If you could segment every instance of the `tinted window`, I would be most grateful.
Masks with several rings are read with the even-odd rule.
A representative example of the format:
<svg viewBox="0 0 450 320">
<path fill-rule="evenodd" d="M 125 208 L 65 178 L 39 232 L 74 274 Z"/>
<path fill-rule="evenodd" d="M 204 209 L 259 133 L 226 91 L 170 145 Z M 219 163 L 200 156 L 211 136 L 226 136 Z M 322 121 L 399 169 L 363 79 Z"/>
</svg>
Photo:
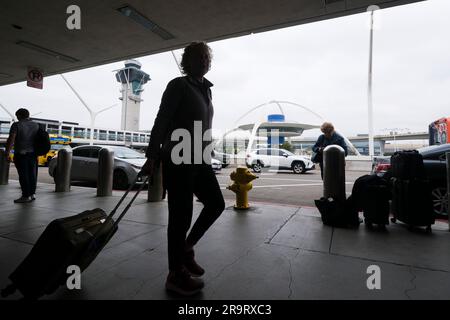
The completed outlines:
<svg viewBox="0 0 450 320">
<path fill-rule="evenodd" d="M 284 156 L 286 153 L 283 151 L 279 150 L 278 153 L 279 156 Z"/>
<path fill-rule="evenodd" d="M 90 156 L 92 158 L 98 158 L 99 156 L 99 154 L 100 148 L 93 148 Z"/>
<path fill-rule="evenodd" d="M 423 155 L 423 159 L 434 160 L 439 160 L 439 155 L 440 157 L 441 153 L 430 153 Z"/>
<path fill-rule="evenodd" d="M 78 148 L 73 150 L 73 156 L 82 157 L 89 157 L 90 153 L 90 148 Z"/>
<path fill-rule="evenodd" d="M 268 153 L 267 154 L 267 149 L 260 149 L 259 151 L 258 149 L 258 154 L 261 155 L 267 155 Z"/>
</svg>

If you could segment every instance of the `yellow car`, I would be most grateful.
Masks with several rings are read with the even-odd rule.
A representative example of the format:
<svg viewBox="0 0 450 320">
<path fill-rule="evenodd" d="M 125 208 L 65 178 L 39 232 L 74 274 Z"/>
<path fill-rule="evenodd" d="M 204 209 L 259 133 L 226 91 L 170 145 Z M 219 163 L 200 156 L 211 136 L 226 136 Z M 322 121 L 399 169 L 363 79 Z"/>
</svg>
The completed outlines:
<svg viewBox="0 0 450 320">
<path fill-rule="evenodd" d="M 49 134 L 50 142 L 51 146 L 49 151 L 46 155 L 40 156 L 38 158 L 38 165 L 41 166 L 48 166 L 49 163 L 52 158 L 57 154 L 59 150 L 64 149 L 71 149 L 70 145 L 71 141 L 71 138 L 67 136 L 53 134 Z M 10 160 L 13 161 L 14 157 L 14 149 L 13 147 L 9 155 Z"/>
</svg>

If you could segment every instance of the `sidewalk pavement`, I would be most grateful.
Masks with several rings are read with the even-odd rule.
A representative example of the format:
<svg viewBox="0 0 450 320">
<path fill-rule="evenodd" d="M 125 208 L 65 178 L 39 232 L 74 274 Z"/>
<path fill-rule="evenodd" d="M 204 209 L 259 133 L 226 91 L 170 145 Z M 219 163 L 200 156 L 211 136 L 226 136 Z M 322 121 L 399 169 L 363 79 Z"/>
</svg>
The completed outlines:
<svg viewBox="0 0 450 320">
<path fill-rule="evenodd" d="M 298 207 L 251 202 L 252 209 L 244 212 L 232 210 L 232 202 L 226 201 L 227 209 L 196 246 L 197 261 L 207 270 L 203 278 L 206 284 L 203 292 L 191 298 L 197 300 L 227 299 L 234 300 L 263 299 L 274 300 L 329 299 L 450 299 L 450 234 L 447 223 L 437 222 L 430 235 L 423 230 L 410 231 L 402 224 L 389 225 L 386 232 L 368 230 L 362 225 L 356 230 L 331 228 L 322 224 L 318 211 L 314 208 Z M 167 202 L 147 203 L 144 196 L 139 196 L 120 225 L 118 232 L 88 269 L 81 276 L 81 290 L 70 290 L 63 288 L 43 299 L 177 299 L 181 297 L 165 291 L 164 285 L 167 274 Z M 110 211 L 118 201 L 118 196 L 97 198 L 93 188 L 72 187 L 72 191 L 67 193 L 54 193 L 54 185 L 38 184 L 37 201 L 27 204 L 14 204 L 13 200 L 21 194 L 17 181 L 10 181 L 9 185 L 0 187 L 0 287 L 5 287 L 9 283 L 8 276 L 27 254 L 48 223 L 54 219 L 68 216 L 97 207 Z M 381 289 L 368 290 L 367 283 L 370 276 L 367 268 L 372 265 L 379 266 Z M 194 202 L 194 220 L 203 206 L 198 202 Z M 21 294 L 17 293 L 7 299 L 19 299 Z"/>
</svg>

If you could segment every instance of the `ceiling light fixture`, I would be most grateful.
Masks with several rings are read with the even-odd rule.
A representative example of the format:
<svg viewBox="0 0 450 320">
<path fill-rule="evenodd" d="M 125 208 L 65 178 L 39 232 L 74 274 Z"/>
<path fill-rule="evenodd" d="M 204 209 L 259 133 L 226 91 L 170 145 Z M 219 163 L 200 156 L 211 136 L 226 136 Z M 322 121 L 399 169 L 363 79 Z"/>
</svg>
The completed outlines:
<svg viewBox="0 0 450 320">
<path fill-rule="evenodd" d="M 16 44 L 39 52 L 47 55 L 51 56 L 56 59 L 65 61 L 73 63 L 81 61 L 77 59 L 60 53 L 40 46 L 26 41 L 18 41 Z"/>
<path fill-rule="evenodd" d="M 176 37 L 152 21 L 147 18 L 142 14 L 132 7 L 127 5 L 117 9 L 120 13 L 129 18 L 130 18 L 144 27 L 149 30 L 156 34 L 163 39 L 166 40 L 174 39 Z"/>
</svg>

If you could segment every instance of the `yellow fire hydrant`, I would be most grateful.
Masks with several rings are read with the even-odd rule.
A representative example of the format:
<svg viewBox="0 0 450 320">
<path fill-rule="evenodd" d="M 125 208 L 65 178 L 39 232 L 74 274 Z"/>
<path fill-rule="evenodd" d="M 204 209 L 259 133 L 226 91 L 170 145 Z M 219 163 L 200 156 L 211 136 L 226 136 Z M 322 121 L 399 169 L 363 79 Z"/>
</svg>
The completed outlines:
<svg viewBox="0 0 450 320">
<path fill-rule="evenodd" d="M 249 171 L 249 169 L 245 167 L 239 167 L 229 175 L 234 182 L 226 188 L 232 191 L 236 194 L 236 205 L 233 207 L 236 209 L 249 209 L 248 198 L 248 191 L 252 189 L 252 185 L 251 181 L 252 181 L 258 177 Z"/>
</svg>

